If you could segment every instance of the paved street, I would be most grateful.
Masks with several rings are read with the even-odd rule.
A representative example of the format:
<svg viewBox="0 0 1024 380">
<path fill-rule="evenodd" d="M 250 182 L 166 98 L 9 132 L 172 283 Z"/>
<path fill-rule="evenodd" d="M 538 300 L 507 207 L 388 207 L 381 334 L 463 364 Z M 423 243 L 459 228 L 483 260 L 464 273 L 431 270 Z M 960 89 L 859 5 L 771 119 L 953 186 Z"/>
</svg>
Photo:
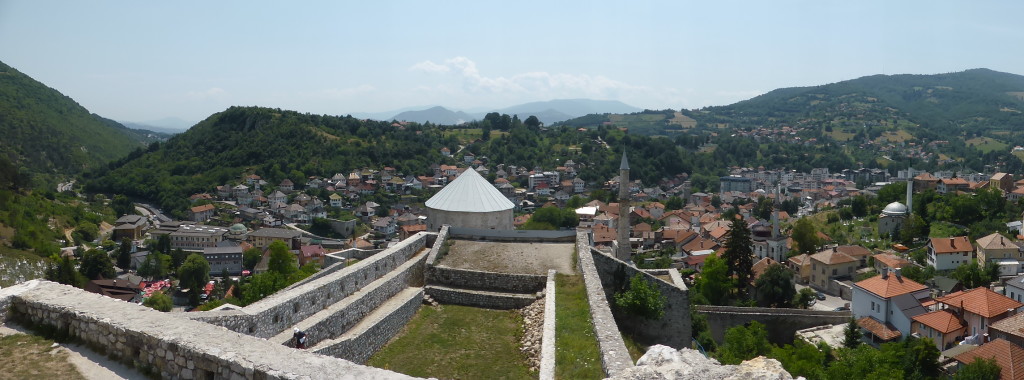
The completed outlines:
<svg viewBox="0 0 1024 380">
<path fill-rule="evenodd" d="M 836 308 L 844 306 L 849 302 L 838 297 L 825 294 L 826 298 L 825 300 L 816 300 L 815 304 L 809 308 L 815 310 L 828 311 L 832 311 Z M 810 287 L 805 285 L 797 284 L 796 287 L 797 291 L 799 292 L 801 288 Z"/>
</svg>

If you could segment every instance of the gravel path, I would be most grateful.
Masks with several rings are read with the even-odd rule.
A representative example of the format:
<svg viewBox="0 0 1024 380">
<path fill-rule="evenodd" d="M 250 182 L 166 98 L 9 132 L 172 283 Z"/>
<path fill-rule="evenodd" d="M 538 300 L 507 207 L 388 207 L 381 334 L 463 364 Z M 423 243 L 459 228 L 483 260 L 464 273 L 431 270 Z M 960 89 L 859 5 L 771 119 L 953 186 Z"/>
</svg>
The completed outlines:
<svg viewBox="0 0 1024 380">
<path fill-rule="evenodd" d="M 453 268 L 496 272 L 546 275 L 548 269 L 555 269 L 558 273 L 567 274 L 574 274 L 573 251 L 575 245 L 571 243 L 510 243 L 458 240 L 453 240 L 449 253 L 441 259 L 439 264 L 445 266 Z"/>
</svg>

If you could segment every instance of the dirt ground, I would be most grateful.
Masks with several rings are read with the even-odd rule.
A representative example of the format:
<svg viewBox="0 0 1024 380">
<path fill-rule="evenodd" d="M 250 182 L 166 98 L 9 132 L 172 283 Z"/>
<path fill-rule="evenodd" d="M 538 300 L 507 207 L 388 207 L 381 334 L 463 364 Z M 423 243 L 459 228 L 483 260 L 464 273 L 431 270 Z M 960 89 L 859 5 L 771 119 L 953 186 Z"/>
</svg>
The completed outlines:
<svg viewBox="0 0 1024 380">
<path fill-rule="evenodd" d="M 141 372 L 94 352 L 83 346 L 74 344 L 57 344 L 43 355 L 53 356 L 55 361 L 47 377 L 66 379 L 114 380 L 123 379 L 141 379 L 145 377 Z M 30 350 L 19 350 L 20 354 L 4 355 L 0 359 L 0 367 L 9 370 L 14 369 L 33 361 Z M 32 333 L 16 325 L 0 325 L 0 337 L 18 334 L 30 334 Z M 21 378 L 22 376 L 9 377 L 12 373 L 6 371 L 0 374 L 0 379 L 12 378 Z M 63 369 L 63 362 L 70 363 L 78 373 L 74 373 L 69 369 Z"/>
<path fill-rule="evenodd" d="M 452 240 L 452 244 L 448 254 L 441 259 L 439 264 L 448 267 L 462 269 L 478 270 L 505 273 L 536 274 L 546 275 L 548 269 L 555 269 L 558 273 L 567 274 L 574 274 L 573 251 L 575 245 L 571 243 L 510 243 L 458 240 Z"/>
</svg>

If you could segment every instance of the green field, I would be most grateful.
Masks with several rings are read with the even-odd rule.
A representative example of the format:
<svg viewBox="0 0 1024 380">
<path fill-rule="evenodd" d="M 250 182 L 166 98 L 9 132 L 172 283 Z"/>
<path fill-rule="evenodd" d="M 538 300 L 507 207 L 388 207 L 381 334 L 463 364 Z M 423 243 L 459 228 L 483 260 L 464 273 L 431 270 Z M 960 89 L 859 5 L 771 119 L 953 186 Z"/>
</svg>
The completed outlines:
<svg viewBox="0 0 1024 380">
<path fill-rule="evenodd" d="M 442 134 L 446 137 L 454 136 L 463 144 L 467 144 L 482 137 L 482 129 L 478 128 L 466 128 L 464 129 L 453 129 L 445 130 Z M 495 138 L 508 133 L 503 131 L 491 130 L 491 138 Z M 457 147 L 450 147 L 454 151 Z"/>
<path fill-rule="evenodd" d="M 967 145 L 975 147 L 984 153 L 1008 149 L 1009 145 L 1003 142 L 994 139 L 989 137 L 978 137 L 966 140 Z"/>
<path fill-rule="evenodd" d="M 534 379 L 538 373 L 530 371 L 524 355 L 519 350 L 519 339 L 522 334 L 522 318 L 514 311 L 493 310 L 455 305 L 444 305 L 440 307 L 422 307 L 397 336 L 369 360 L 367 364 L 375 367 L 388 369 L 412 376 L 445 379 Z"/>
<path fill-rule="evenodd" d="M 604 375 L 601 365 L 600 352 L 592 326 L 589 307 L 584 284 L 581 276 L 570 276 L 559 274 L 556 278 L 556 379 L 602 379 Z"/>
</svg>

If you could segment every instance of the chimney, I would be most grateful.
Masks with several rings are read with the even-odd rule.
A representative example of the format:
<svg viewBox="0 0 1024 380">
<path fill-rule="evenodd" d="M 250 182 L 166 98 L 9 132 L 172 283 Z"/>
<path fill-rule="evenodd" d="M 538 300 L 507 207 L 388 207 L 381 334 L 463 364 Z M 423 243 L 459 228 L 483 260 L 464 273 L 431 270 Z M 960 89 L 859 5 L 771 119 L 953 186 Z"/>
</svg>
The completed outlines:
<svg viewBox="0 0 1024 380">
<path fill-rule="evenodd" d="M 901 268 L 893 268 L 892 270 L 897 279 L 900 280 L 902 279 L 901 272 Z"/>
<path fill-rule="evenodd" d="M 955 239 L 954 237 L 950 237 L 949 240 L 951 248 L 955 248 Z"/>
<path fill-rule="evenodd" d="M 887 280 L 889 275 L 889 271 L 887 270 L 883 270 L 881 274 L 881 278 L 884 280 Z"/>
</svg>

